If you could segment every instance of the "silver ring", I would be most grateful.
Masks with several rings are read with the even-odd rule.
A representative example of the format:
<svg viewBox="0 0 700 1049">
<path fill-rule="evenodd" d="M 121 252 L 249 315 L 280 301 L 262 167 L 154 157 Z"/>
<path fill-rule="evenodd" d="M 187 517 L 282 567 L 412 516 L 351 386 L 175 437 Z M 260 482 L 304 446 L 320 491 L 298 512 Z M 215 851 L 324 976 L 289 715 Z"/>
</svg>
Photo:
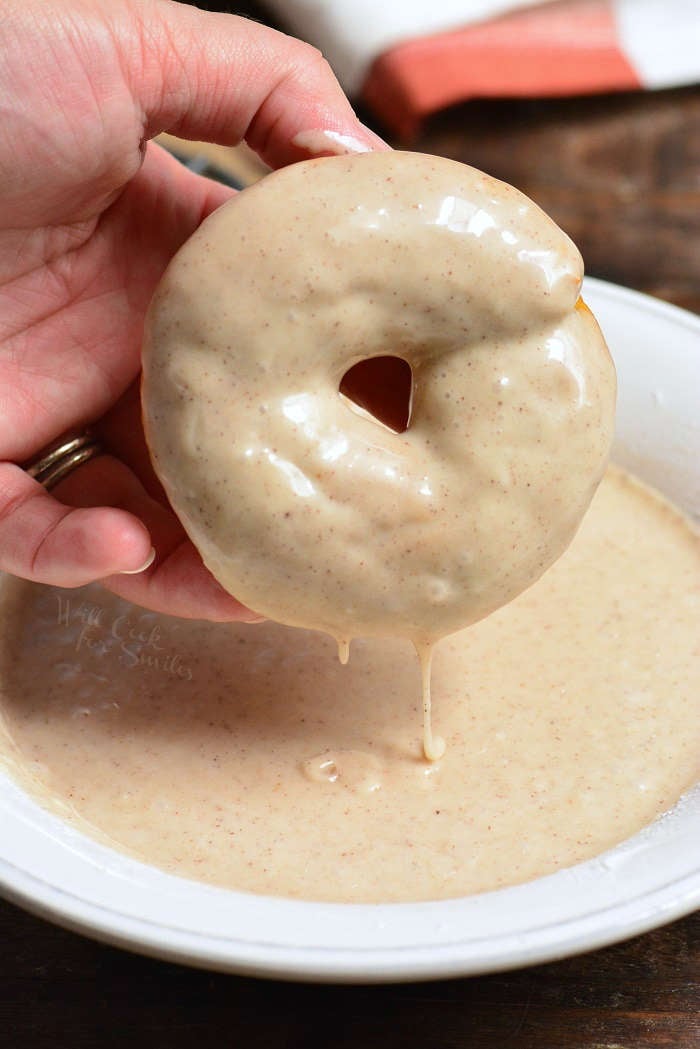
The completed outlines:
<svg viewBox="0 0 700 1049">
<path fill-rule="evenodd" d="M 79 435 L 65 436 L 43 450 L 37 458 L 24 466 L 25 472 L 49 490 L 79 466 L 87 462 L 105 451 L 99 440 L 87 430 Z"/>
</svg>

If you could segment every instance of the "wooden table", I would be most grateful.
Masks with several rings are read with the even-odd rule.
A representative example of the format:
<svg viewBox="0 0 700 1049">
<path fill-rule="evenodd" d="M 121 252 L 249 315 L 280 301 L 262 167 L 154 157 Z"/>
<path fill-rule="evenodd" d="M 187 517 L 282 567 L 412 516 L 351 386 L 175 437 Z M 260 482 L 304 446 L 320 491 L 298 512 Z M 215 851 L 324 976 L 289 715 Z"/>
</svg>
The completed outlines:
<svg viewBox="0 0 700 1049">
<path fill-rule="evenodd" d="M 201 972 L 143 958 L 98 945 L 4 905 L 0 906 L 0 935 L 3 979 L 0 991 L 0 1040 L 5 1049 L 211 1049 L 509 1049 L 697 1049 L 700 1045 L 700 914 L 621 945 L 554 964 L 480 978 L 380 987 L 330 987 L 279 983 Z"/>
<path fill-rule="evenodd" d="M 10 1049 L 82 1049 L 86 1047 L 252 1047 L 266 1049 L 500 1049 L 513 1045 L 519 1049 L 700 1049 L 700 913 L 619 946 L 519 972 L 470 979 L 374 988 L 301 986 L 205 973 L 142 958 L 102 946 L 42 922 L 5 903 L 0 903 L 0 954 L 3 978 L 0 993 L 0 1043 Z M 518 185 L 543 205 L 578 242 L 592 274 L 645 290 L 700 312 L 700 91 L 690 89 L 657 94 L 569 101 L 469 103 L 433 119 L 411 146 L 468 161 Z"/>
</svg>

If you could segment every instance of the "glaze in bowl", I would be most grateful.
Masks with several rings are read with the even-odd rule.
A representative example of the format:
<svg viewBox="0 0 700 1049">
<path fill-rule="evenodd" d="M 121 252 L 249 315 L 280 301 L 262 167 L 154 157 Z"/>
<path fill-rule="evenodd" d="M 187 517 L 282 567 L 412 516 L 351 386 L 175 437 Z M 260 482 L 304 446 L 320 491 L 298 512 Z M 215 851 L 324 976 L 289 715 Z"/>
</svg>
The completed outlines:
<svg viewBox="0 0 700 1049">
<path fill-rule="evenodd" d="M 227 891 L 166 874 L 97 843 L 39 806 L 10 777 L 0 774 L 0 892 L 17 904 L 52 921 L 104 941 L 144 953 L 207 968 L 265 976 L 324 981 L 385 982 L 475 974 L 548 961 L 615 942 L 673 920 L 700 906 L 700 786 L 690 791 L 675 808 L 640 833 L 593 860 L 523 885 L 466 898 L 414 904 L 348 905 L 302 902 Z M 669 497 L 693 519 L 700 520 L 700 420 L 696 402 L 700 383 L 700 319 L 644 296 L 589 278 L 583 294 L 601 323 L 618 369 L 619 399 L 614 460 Z"/>
</svg>

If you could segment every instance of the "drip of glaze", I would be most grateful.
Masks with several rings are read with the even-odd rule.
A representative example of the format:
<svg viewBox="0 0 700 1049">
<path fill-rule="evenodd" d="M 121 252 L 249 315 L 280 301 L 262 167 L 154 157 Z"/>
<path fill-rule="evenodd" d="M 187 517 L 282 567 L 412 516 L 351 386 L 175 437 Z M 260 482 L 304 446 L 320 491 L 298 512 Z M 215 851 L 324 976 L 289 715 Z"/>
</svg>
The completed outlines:
<svg viewBox="0 0 700 1049">
<path fill-rule="evenodd" d="M 439 761 L 445 755 L 446 743 L 440 735 L 433 736 L 432 727 L 432 707 L 431 692 L 432 660 L 434 648 L 434 642 L 419 642 L 415 641 L 414 646 L 420 662 L 421 670 L 423 722 L 423 750 L 426 760 L 432 763 Z M 336 638 L 339 662 L 343 665 L 347 665 L 349 659 L 351 639 L 343 638 Z"/>
<path fill-rule="evenodd" d="M 341 665 L 347 665 L 349 659 L 351 639 L 337 638 L 338 658 Z"/>
<path fill-rule="evenodd" d="M 420 662 L 422 683 L 423 729 L 423 749 L 426 760 L 433 762 L 439 761 L 444 755 L 446 748 L 445 740 L 437 735 L 433 737 L 432 728 L 431 705 L 431 676 L 434 642 L 414 642 L 414 646 Z"/>
</svg>

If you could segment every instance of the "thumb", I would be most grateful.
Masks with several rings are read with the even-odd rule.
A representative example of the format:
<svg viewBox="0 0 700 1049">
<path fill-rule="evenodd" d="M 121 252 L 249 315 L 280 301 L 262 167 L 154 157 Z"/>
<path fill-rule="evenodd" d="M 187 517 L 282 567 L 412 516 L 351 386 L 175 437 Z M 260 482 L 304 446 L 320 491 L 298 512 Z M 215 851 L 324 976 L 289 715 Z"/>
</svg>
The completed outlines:
<svg viewBox="0 0 700 1049">
<path fill-rule="evenodd" d="M 146 0 L 127 9 L 137 12 L 139 48 L 135 52 L 130 26 L 123 27 L 132 37 L 123 48 L 132 95 L 141 110 L 146 138 L 166 130 L 183 137 L 233 145 L 244 139 L 272 168 L 324 152 L 361 152 L 389 147 L 358 120 L 325 59 L 310 45 L 238 16 L 205 12 L 171 1 Z"/>
</svg>

